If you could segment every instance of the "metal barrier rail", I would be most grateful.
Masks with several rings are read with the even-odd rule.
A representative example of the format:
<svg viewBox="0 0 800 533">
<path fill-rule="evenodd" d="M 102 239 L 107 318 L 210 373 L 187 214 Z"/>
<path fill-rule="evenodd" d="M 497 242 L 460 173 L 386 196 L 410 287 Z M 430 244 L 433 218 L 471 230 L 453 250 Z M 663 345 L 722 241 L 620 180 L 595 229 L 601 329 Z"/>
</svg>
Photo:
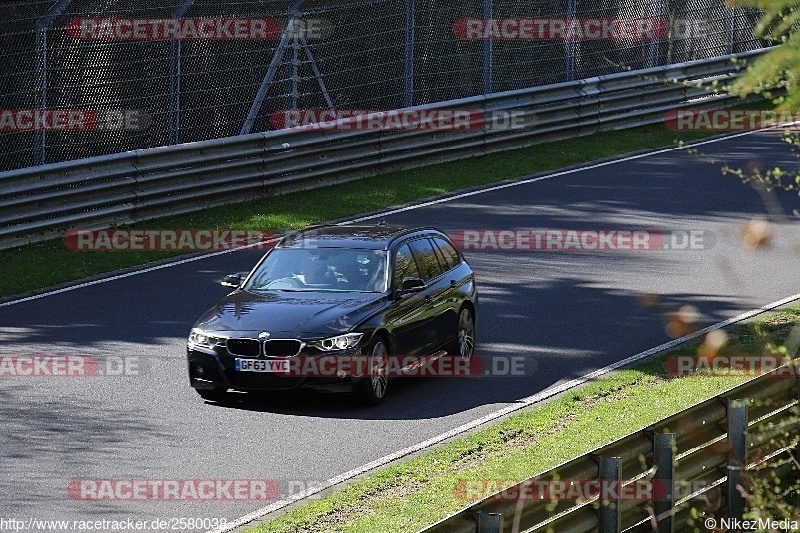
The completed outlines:
<svg viewBox="0 0 800 533">
<path fill-rule="evenodd" d="M 711 93 L 706 87 L 736 78 L 750 61 L 765 51 L 756 51 L 527 89 L 415 107 L 407 110 L 471 110 L 477 113 L 516 112 L 524 126 L 516 129 L 493 129 L 485 125 L 470 131 L 417 130 L 385 131 L 366 130 L 346 131 L 331 128 L 353 119 L 342 119 L 314 128 L 296 128 L 129 152 L 52 164 L 0 173 L 0 249 L 54 237 L 70 229 L 124 224 L 204 209 L 208 207 L 356 179 L 392 171 L 477 156 L 533 144 L 662 121 L 669 110 L 693 105 L 697 107 L 726 106 L 735 100 L 732 95 Z"/>
<path fill-rule="evenodd" d="M 425 529 L 423 533 L 500 533 L 504 532 L 617 533 L 624 531 L 657 531 L 661 533 L 689 530 L 693 510 L 714 512 L 717 517 L 742 518 L 745 499 L 736 488 L 748 470 L 781 454 L 785 456 L 779 467 L 784 475 L 794 467 L 787 451 L 771 442 L 780 428 L 775 424 L 785 421 L 790 410 L 798 406 L 800 387 L 798 358 L 790 365 L 756 378 L 639 431 L 485 498 Z M 531 494 L 531 483 L 562 480 L 611 481 L 627 485 L 644 478 L 664 489 L 659 498 L 575 501 L 506 497 L 505 495 Z M 796 434 L 799 426 L 794 416 L 789 419 Z"/>
</svg>

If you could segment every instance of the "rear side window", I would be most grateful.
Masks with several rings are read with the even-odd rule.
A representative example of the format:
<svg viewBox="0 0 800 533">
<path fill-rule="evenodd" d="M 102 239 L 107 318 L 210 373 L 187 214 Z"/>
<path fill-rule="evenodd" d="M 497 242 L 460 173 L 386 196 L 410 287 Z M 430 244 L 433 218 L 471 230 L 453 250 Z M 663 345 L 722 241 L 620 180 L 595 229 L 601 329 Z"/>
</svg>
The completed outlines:
<svg viewBox="0 0 800 533">
<path fill-rule="evenodd" d="M 434 238 L 435 243 L 443 255 L 446 261 L 448 269 L 452 269 L 461 263 L 461 259 L 459 254 L 455 248 L 445 240 L 441 238 Z"/>
<path fill-rule="evenodd" d="M 394 278 L 395 286 L 399 287 L 405 277 L 412 277 L 421 278 L 421 276 L 416 262 L 407 243 L 405 244 L 398 249 L 395 258 L 395 269 Z"/>
<path fill-rule="evenodd" d="M 446 260 L 437 245 L 433 243 L 432 239 L 429 240 L 434 251 L 442 271 L 446 271 L 450 268 Z"/>
<path fill-rule="evenodd" d="M 440 264 L 432 244 L 430 240 L 426 239 L 420 239 L 409 242 L 411 249 L 423 274 L 423 279 L 426 281 L 441 275 L 444 270 Z"/>
</svg>

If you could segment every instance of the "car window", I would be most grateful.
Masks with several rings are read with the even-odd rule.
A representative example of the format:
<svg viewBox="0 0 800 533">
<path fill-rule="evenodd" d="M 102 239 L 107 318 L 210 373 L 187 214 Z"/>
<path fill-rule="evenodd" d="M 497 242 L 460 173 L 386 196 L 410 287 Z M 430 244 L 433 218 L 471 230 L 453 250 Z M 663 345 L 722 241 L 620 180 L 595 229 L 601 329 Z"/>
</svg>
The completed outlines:
<svg viewBox="0 0 800 533">
<path fill-rule="evenodd" d="M 387 253 L 383 251 L 339 248 L 312 248 L 310 249 L 275 249 L 265 259 L 251 276 L 243 288 L 252 292 L 260 292 L 274 290 L 303 292 L 320 291 L 373 292 L 383 292 L 386 288 L 386 262 Z"/>
<path fill-rule="evenodd" d="M 418 266 L 407 243 L 405 244 L 398 249 L 395 258 L 395 271 L 394 276 L 395 286 L 399 287 L 405 277 L 412 277 L 421 278 Z"/>
<path fill-rule="evenodd" d="M 441 238 L 434 238 L 433 240 L 443 255 L 450 270 L 461 263 L 461 257 L 455 248 L 445 240 Z"/>
<path fill-rule="evenodd" d="M 450 269 L 448 263 L 445 259 L 440 250 L 433 241 L 434 240 L 430 239 L 429 240 L 437 258 L 439 264 L 441 268 L 441 271 L 446 271 Z"/>
<path fill-rule="evenodd" d="M 423 274 L 423 279 L 427 281 L 440 275 L 443 271 L 435 252 L 432 243 L 427 239 L 420 239 L 409 242 L 410 246 Z"/>
</svg>

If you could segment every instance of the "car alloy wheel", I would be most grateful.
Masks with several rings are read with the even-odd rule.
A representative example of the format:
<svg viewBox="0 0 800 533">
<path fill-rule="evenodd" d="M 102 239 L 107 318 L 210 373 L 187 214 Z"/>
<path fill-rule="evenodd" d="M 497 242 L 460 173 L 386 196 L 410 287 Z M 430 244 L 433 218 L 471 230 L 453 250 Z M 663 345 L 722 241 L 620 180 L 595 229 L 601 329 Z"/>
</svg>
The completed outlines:
<svg viewBox="0 0 800 533">
<path fill-rule="evenodd" d="M 458 347 L 459 355 L 464 359 L 469 359 L 473 355 L 475 342 L 475 323 L 470 309 L 464 308 L 460 313 L 459 318 L 457 340 L 458 338 Z"/>
<path fill-rule="evenodd" d="M 378 338 L 372 342 L 368 350 L 367 367 L 368 375 L 355 384 L 354 391 L 360 400 L 364 403 L 371 405 L 377 405 L 382 401 L 386 394 L 388 386 L 388 378 L 386 374 L 387 357 L 388 353 L 387 349 L 382 340 Z"/>
</svg>

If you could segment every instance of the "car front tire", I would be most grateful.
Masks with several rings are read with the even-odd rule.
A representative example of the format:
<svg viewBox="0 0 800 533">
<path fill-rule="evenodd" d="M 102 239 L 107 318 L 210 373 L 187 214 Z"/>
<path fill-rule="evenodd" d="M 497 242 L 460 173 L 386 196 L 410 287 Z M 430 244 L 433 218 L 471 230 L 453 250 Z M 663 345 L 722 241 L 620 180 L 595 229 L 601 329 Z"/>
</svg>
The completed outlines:
<svg viewBox="0 0 800 533">
<path fill-rule="evenodd" d="M 388 378 L 386 374 L 387 363 L 386 358 L 388 351 L 383 338 L 377 337 L 370 344 L 366 351 L 367 355 L 367 369 L 368 375 L 353 384 L 353 391 L 355 396 L 360 403 L 372 406 L 380 404 L 385 397 L 388 385 Z"/>
<path fill-rule="evenodd" d="M 470 307 L 464 307 L 459 314 L 457 334 L 457 352 L 464 360 L 469 360 L 474 353 L 475 339 L 475 321 Z"/>
</svg>

